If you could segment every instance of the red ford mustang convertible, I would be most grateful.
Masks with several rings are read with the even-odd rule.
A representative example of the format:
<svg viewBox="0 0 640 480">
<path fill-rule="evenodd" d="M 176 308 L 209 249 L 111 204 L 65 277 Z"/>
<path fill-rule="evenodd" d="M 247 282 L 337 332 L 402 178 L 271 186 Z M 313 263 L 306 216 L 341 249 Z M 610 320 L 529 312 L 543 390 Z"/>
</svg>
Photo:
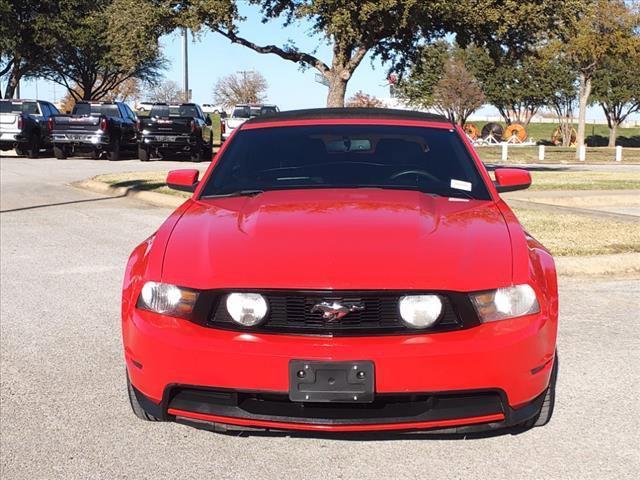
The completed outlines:
<svg viewBox="0 0 640 480">
<path fill-rule="evenodd" d="M 157 231 L 134 250 L 127 265 L 123 289 L 122 322 L 129 394 L 134 413 L 144 420 L 171 420 L 212 427 L 326 431 L 439 430 L 458 432 L 544 425 L 552 416 L 557 369 L 556 346 L 558 303 L 556 272 L 551 254 L 525 231 L 498 193 L 529 187 L 530 173 L 517 169 L 496 169 L 493 182 L 462 130 L 436 115 L 381 109 L 321 109 L 278 113 L 249 120 L 235 131 L 201 179 L 197 170 L 170 171 L 168 186 L 194 193 Z"/>
</svg>

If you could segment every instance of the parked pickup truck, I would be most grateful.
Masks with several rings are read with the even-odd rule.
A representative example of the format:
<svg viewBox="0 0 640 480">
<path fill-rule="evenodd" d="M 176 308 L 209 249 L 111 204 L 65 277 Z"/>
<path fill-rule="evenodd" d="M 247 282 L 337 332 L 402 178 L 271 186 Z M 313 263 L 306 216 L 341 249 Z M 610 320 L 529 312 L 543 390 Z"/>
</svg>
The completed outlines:
<svg viewBox="0 0 640 480">
<path fill-rule="evenodd" d="M 48 121 L 51 116 L 59 113 L 55 106 L 48 102 L 36 100 L 8 99 L 0 101 L 0 150 L 4 151 L 14 149 L 18 155 L 22 156 L 26 155 L 30 158 L 37 158 L 41 149 L 50 147 L 50 139 Z"/>
<path fill-rule="evenodd" d="M 58 115 L 53 117 L 51 121 L 51 132 L 54 154 L 55 158 L 62 159 L 78 153 L 89 153 L 95 158 L 99 158 L 102 153 L 106 153 L 109 160 L 120 160 L 122 150 L 135 151 L 137 143 L 137 117 L 124 102 L 77 102 L 71 115 Z"/>
<path fill-rule="evenodd" d="M 193 161 L 200 161 L 204 158 L 210 158 L 213 139 L 213 133 L 209 116 L 205 116 L 200 106 L 193 103 L 174 104 L 154 103 L 147 117 L 139 117 L 138 128 L 139 132 L 138 157 L 143 161 L 147 161 L 153 156 L 159 156 L 163 158 L 171 154 L 188 153 Z"/>
<path fill-rule="evenodd" d="M 222 135 L 222 140 L 226 140 L 236 128 L 243 124 L 248 119 L 260 116 L 273 114 L 279 112 L 278 107 L 274 105 L 258 104 L 237 104 L 234 108 L 231 116 L 225 119 Z"/>
</svg>

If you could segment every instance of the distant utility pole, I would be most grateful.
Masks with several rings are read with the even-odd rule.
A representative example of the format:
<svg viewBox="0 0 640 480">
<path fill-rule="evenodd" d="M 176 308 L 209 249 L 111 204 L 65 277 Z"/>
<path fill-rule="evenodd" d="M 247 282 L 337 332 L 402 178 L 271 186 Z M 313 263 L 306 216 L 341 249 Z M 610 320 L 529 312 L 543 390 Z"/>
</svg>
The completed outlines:
<svg viewBox="0 0 640 480">
<path fill-rule="evenodd" d="M 182 34 L 183 52 L 183 87 L 184 101 L 189 102 L 190 100 L 188 78 L 188 32 L 187 28 L 183 28 Z"/>
<path fill-rule="evenodd" d="M 236 72 L 243 76 L 243 80 L 246 84 L 248 74 L 253 74 L 256 72 L 253 70 L 243 70 Z"/>
</svg>

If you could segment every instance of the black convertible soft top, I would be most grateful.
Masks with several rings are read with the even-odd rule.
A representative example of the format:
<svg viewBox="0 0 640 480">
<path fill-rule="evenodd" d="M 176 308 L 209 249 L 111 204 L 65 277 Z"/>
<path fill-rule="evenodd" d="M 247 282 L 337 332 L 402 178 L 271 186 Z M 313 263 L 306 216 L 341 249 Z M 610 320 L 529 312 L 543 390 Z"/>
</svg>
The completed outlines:
<svg viewBox="0 0 640 480">
<path fill-rule="evenodd" d="M 318 108 L 316 109 L 308 109 L 284 111 L 276 113 L 255 117 L 248 120 L 244 123 L 251 124 L 265 123 L 277 120 L 281 121 L 293 120 L 339 119 L 399 119 L 437 122 L 451 124 L 450 120 L 444 116 L 435 114 L 408 110 L 377 108 Z"/>
</svg>

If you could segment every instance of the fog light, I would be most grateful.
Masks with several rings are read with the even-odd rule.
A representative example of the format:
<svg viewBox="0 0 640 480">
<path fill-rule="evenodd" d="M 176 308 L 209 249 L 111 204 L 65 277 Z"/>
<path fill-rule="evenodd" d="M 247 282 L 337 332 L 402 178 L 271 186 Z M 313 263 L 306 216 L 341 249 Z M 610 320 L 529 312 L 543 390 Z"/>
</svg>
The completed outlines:
<svg viewBox="0 0 640 480">
<path fill-rule="evenodd" d="M 401 297 L 399 301 L 400 314 L 402 319 L 406 325 L 412 328 L 427 328 L 433 325 L 440 317 L 442 313 L 443 307 L 442 301 L 440 297 L 436 295 L 412 295 Z"/>
<path fill-rule="evenodd" d="M 254 293 L 232 293 L 227 296 L 226 302 L 227 311 L 235 322 L 244 326 L 253 326 L 257 325 L 265 318 L 268 311 L 268 305 L 266 300 L 262 295 Z"/>
</svg>

